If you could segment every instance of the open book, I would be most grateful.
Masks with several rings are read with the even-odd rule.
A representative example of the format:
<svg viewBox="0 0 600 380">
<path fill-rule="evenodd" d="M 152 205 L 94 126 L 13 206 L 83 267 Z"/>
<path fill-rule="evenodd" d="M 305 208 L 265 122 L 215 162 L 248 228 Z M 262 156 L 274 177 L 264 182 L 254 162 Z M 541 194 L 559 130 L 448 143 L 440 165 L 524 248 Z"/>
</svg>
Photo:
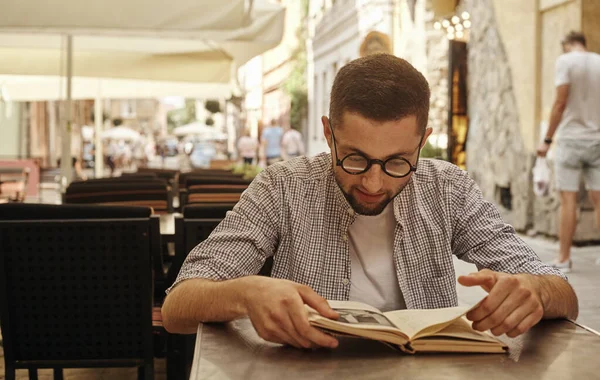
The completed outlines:
<svg viewBox="0 0 600 380">
<path fill-rule="evenodd" d="M 507 346 L 492 335 L 472 329 L 471 322 L 466 319 L 465 314 L 474 307 L 457 307 L 423 310 L 397 310 L 383 313 L 375 308 L 359 302 L 343 301 L 328 301 L 330 306 L 341 315 L 337 321 L 322 316 L 309 307 L 309 320 L 310 324 L 324 331 L 337 335 L 344 335 L 378 340 L 398 348 L 406 353 L 425 352 L 501 353 L 507 352 Z"/>
</svg>

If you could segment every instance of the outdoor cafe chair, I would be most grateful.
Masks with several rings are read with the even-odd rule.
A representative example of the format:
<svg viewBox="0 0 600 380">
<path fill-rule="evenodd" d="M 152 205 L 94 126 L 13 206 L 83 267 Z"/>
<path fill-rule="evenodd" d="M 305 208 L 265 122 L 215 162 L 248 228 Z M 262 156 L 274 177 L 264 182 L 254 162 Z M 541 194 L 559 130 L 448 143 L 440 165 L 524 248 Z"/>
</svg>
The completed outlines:
<svg viewBox="0 0 600 380">
<path fill-rule="evenodd" d="M 37 378 L 37 368 L 54 368 L 55 378 L 61 379 L 63 368 L 111 367 L 138 367 L 138 379 L 153 379 L 152 264 L 152 218 L 150 208 L 75 205 L 6 204 L 0 206 L 0 319 L 4 347 L 6 380 L 14 380 L 17 368 L 29 369 L 30 378 Z"/>
</svg>

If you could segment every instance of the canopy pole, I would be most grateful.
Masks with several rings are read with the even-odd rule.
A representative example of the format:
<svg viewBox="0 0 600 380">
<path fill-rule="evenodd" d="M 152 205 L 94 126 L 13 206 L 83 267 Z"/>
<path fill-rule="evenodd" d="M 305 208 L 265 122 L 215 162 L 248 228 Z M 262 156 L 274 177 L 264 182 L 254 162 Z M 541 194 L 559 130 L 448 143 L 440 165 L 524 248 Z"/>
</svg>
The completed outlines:
<svg viewBox="0 0 600 380">
<path fill-rule="evenodd" d="M 104 170 L 103 147 L 101 136 L 103 129 L 103 105 L 101 91 L 101 82 L 99 79 L 98 87 L 98 91 L 97 96 L 95 100 L 95 129 L 94 138 L 95 160 L 94 170 L 95 172 L 95 178 L 99 178 L 103 177 Z"/>
<path fill-rule="evenodd" d="M 73 172 L 73 168 L 71 154 L 71 142 L 72 120 L 73 116 L 72 109 L 72 94 L 73 54 L 72 35 L 67 35 L 67 42 L 66 46 L 67 54 L 67 72 L 66 77 L 67 81 L 66 108 L 66 122 L 63 129 L 62 144 L 61 169 L 62 177 L 62 189 L 64 193 L 68 185 L 72 180 Z"/>
</svg>

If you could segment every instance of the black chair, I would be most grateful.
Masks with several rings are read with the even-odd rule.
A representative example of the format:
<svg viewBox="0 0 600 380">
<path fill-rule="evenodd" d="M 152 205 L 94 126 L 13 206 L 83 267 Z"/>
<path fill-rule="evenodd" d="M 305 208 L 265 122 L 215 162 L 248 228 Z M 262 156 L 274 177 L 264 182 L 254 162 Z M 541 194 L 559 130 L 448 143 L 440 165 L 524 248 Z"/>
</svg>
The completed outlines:
<svg viewBox="0 0 600 380">
<path fill-rule="evenodd" d="M 68 205 L 9 204 L 0 206 L 0 318 L 4 347 L 6 380 L 14 380 L 16 369 L 29 369 L 30 378 L 37 378 L 37 368 L 53 368 L 55 378 L 62 379 L 62 368 L 113 367 L 138 367 L 138 379 L 153 379 L 152 270 L 152 218 L 150 208 Z"/>
<path fill-rule="evenodd" d="M 137 169 L 136 174 L 140 175 L 147 174 L 152 174 L 160 178 L 167 180 L 169 183 L 174 184 L 178 181 L 178 178 L 180 174 L 179 170 L 168 169 L 154 168 L 141 167 Z"/>
<path fill-rule="evenodd" d="M 165 180 L 158 179 L 152 180 L 128 181 L 114 181 L 104 182 L 99 180 L 96 182 L 75 182 L 69 185 L 65 194 L 65 203 L 74 204 L 105 204 L 131 206 L 140 206 L 151 207 L 158 213 L 166 213 L 173 212 L 173 206 L 171 189 L 167 184 Z"/>
<path fill-rule="evenodd" d="M 152 173 L 122 173 L 121 176 L 115 177 L 104 177 L 89 179 L 82 181 L 76 181 L 82 183 L 107 182 L 121 182 L 144 181 L 149 181 L 161 179 Z"/>
<path fill-rule="evenodd" d="M 185 187 L 188 188 L 195 185 L 249 185 L 251 181 L 238 177 L 231 176 L 227 177 L 211 176 L 187 176 L 185 182 Z"/>
<path fill-rule="evenodd" d="M 187 256 L 192 249 L 207 238 L 223 219 L 226 215 L 226 213 L 234 208 L 235 203 L 213 203 L 209 204 L 195 204 L 184 207 L 182 216 L 175 217 L 176 244 L 175 249 L 176 254 L 169 272 L 168 281 L 171 285 L 174 282 Z M 270 276 L 273 263 L 272 258 L 268 258 L 263 267 L 259 273 L 261 275 Z"/>
<path fill-rule="evenodd" d="M 213 186 L 223 188 L 217 191 L 217 193 L 232 193 L 237 192 L 241 193 L 251 182 L 238 176 L 194 176 L 185 176 L 185 181 L 183 185 L 180 186 L 179 195 L 180 205 L 181 209 L 189 203 L 190 194 L 194 192 L 199 192 L 197 189 L 201 187 Z M 220 202 L 231 202 L 231 199 L 225 199 Z M 233 190 L 233 188 L 238 188 L 238 190 Z"/>
</svg>

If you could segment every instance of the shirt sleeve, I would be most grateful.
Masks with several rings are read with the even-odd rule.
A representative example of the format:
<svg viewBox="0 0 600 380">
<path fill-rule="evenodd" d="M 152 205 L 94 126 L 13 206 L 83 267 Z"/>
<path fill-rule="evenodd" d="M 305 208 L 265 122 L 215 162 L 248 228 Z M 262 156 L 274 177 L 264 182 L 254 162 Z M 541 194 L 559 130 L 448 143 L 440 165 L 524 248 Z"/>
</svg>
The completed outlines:
<svg viewBox="0 0 600 380">
<path fill-rule="evenodd" d="M 277 186 L 268 169 L 259 174 L 243 194 L 233 210 L 228 212 L 225 218 L 215 229 L 207 239 L 196 246 L 188 255 L 182 267 L 174 284 L 167 292 L 184 280 L 194 278 L 202 278 L 214 280 L 226 280 L 244 276 L 257 274 L 263 266 L 266 259 L 274 254 L 277 248 L 279 240 L 281 200 L 277 193 Z"/>
<path fill-rule="evenodd" d="M 455 181 L 452 198 L 453 212 L 453 224 L 452 249 L 454 254 L 463 261 L 475 264 L 479 270 L 487 268 L 494 271 L 514 274 L 521 273 L 527 273 L 537 275 L 555 275 L 567 279 L 564 274 L 551 266 L 541 262 L 537 255 L 522 239 L 517 236 L 513 227 L 503 221 L 497 208 L 492 204 L 484 199 L 480 190 L 476 184 L 464 171 L 460 178 Z"/>
<path fill-rule="evenodd" d="M 569 70 L 569 66 L 565 55 L 561 55 L 557 60 L 555 66 L 555 86 L 557 87 L 566 84 L 570 84 Z"/>
</svg>

